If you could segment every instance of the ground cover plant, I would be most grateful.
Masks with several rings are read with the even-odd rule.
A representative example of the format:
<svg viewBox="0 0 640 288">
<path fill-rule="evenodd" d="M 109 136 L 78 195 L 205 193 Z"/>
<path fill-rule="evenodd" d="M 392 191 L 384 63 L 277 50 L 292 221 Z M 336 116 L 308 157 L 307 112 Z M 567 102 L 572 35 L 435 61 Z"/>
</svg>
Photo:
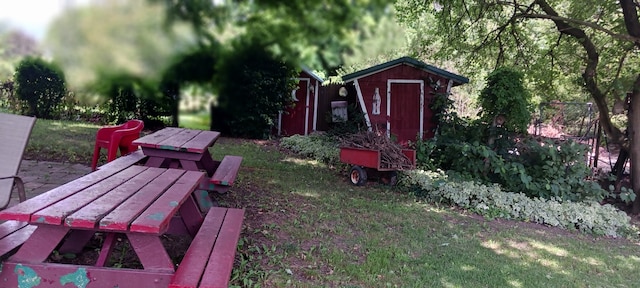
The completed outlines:
<svg viewBox="0 0 640 288">
<path fill-rule="evenodd" d="M 371 182 L 363 187 L 352 186 L 343 172 L 331 165 L 300 155 L 282 147 L 275 141 L 254 141 L 222 137 L 210 151 L 215 159 L 227 154 L 242 155 L 244 159 L 236 186 L 226 194 L 214 195 L 221 206 L 246 208 L 245 220 L 232 277 L 233 285 L 240 287 L 609 287 L 635 287 L 640 281 L 640 245 L 634 240 L 607 238 L 524 222 L 487 218 L 448 205 L 418 201 L 415 196 L 400 191 L 392 187 Z M 92 139 L 82 140 L 82 134 L 74 135 L 74 122 L 61 122 L 69 127 L 67 137 L 92 146 Z M 64 155 L 67 150 L 63 142 L 50 145 L 52 155 Z M 49 137 L 46 133 L 33 134 L 30 143 L 47 142 L 40 137 Z"/>
</svg>

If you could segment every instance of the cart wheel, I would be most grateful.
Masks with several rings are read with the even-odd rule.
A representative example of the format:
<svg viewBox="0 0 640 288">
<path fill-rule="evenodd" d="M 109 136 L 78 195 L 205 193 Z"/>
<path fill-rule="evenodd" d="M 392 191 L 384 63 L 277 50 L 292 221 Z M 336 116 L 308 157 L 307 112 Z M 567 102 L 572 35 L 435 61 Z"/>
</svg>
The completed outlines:
<svg viewBox="0 0 640 288">
<path fill-rule="evenodd" d="M 395 171 L 390 171 L 382 174 L 380 181 L 384 184 L 392 186 L 395 186 L 397 183 L 397 172 Z"/>
<path fill-rule="evenodd" d="M 395 186 L 397 183 L 398 178 L 397 173 L 396 171 L 393 171 L 389 173 L 389 185 L 391 186 Z"/>
<path fill-rule="evenodd" d="M 367 180 L 367 175 L 366 171 L 362 168 L 358 166 L 353 166 L 350 171 L 349 176 L 350 174 L 350 180 L 353 185 L 361 186 L 366 184 Z"/>
</svg>

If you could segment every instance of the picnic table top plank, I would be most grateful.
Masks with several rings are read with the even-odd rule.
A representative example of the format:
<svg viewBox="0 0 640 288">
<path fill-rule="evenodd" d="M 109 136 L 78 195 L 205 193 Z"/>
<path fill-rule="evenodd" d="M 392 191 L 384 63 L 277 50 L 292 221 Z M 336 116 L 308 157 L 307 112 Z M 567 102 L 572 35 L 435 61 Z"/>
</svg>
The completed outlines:
<svg viewBox="0 0 640 288">
<path fill-rule="evenodd" d="M 204 172 L 196 171 L 186 171 L 177 181 L 137 218 L 131 225 L 129 230 L 133 232 L 154 233 L 158 234 L 166 231 L 170 221 L 184 202 L 193 192 L 197 188 L 204 178 Z"/>
<path fill-rule="evenodd" d="M 214 131 L 200 131 L 200 133 L 184 144 L 182 146 L 186 151 L 196 153 L 202 153 L 216 142 L 220 135 L 220 132 Z"/>
<path fill-rule="evenodd" d="M 67 217 L 65 221 L 66 226 L 77 228 L 95 228 L 102 216 L 106 215 L 121 203 L 125 201 L 152 180 L 158 177 L 165 169 L 149 168 L 131 179 L 122 185 L 113 190 L 107 195 L 100 198 L 85 206 Z"/>
<path fill-rule="evenodd" d="M 199 134 L 201 130 L 183 129 L 170 137 L 164 140 L 157 144 L 156 148 L 167 150 L 182 151 L 186 151 L 183 145 L 188 142 Z"/>
<path fill-rule="evenodd" d="M 0 220 L 14 220 L 27 222 L 31 220 L 31 215 L 47 207 L 53 203 L 55 203 L 91 186 L 120 171 L 119 169 L 101 169 L 82 177 L 55 188 L 46 193 L 35 196 L 25 201 L 28 205 L 16 205 L 0 211 Z"/>
<path fill-rule="evenodd" d="M 167 127 L 148 135 L 142 137 L 132 142 L 133 145 L 138 145 L 144 147 L 157 148 L 159 143 L 169 138 L 174 135 L 178 132 L 182 130 L 181 128 L 171 127 Z"/>
<path fill-rule="evenodd" d="M 165 172 L 138 191 L 115 209 L 101 219 L 99 226 L 100 229 L 109 230 L 127 231 L 131 222 L 147 208 L 150 203 L 160 195 L 178 179 L 178 178 L 187 171 L 176 169 L 167 169 Z"/>
<path fill-rule="evenodd" d="M 78 210 L 88 203 L 100 197 L 147 169 L 147 167 L 141 166 L 131 166 L 123 171 L 104 180 L 98 185 L 93 185 L 82 190 L 82 193 L 76 193 L 49 206 L 33 214 L 30 220 L 32 222 L 59 225 L 61 225 L 66 216 Z"/>
</svg>

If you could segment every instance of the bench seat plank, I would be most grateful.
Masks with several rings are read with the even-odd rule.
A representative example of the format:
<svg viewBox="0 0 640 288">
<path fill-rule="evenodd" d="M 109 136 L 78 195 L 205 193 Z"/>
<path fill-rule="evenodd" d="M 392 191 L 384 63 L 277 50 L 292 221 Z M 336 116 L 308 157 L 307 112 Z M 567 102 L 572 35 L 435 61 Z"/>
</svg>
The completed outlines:
<svg viewBox="0 0 640 288">
<path fill-rule="evenodd" d="M 56 203 L 33 214 L 31 218 L 31 222 L 43 223 L 56 225 L 60 225 L 66 216 L 71 214 L 90 202 L 109 192 L 116 187 L 139 174 L 149 168 L 141 166 L 131 166 L 119 174 L 101 181 L 99 185 L 94 185 L 83 190 L 82 193 L 77 193 L 66 198 Z"/>
<path fill-rule="evenodd" d="M 220 287 L 227 287 L 230 277 L 238 242 L 244 215 L 244 209 L 214 207 L 209 210 L 201 227 L 186 253 L 178 269 L 174 275 L 171 282 L 170 288 Z M 207 273 L 212 273 L 215 275 L 207 275 Z"/>
<path fill-rule="evenodd" d="M 162 174 L 163 170 L 159 169 L 150 168 L 137 175 L 122 185 L 110 192 L 107 197 L 102 197 L 96 200 L 70 215 L 65 220 L 65 225 L 70 227 L 79 228 L 95 228 L 101 218 L 100 215 L 106 215 L 121 203 L 125 201 L 148 183 Z"/>
<path fill-rule="evenodd" d="M 240 235 L 244 214 L 244 209 L 228 209 L 226 216 L 211 255 L 203 276 L 198 287 L 203 288 L 228 287 L 229 281 L 233 266 L 237 245 Z"/>
<path fill-rule="evenodd" d="M 222 160 L 211 178 L 211 183 L 217 185 L 232 186 L 236 178 L 243 158 L 241 156 L 227 155 Z"/>
<path fill-rule="evenodd" d="M 176 169 L 170 169 L 165 171 L 158 177 L 152 180 L 149 184 L 145 186 L 108 214 L 100 220 L 99 228 L 106 230 L 126 230 L 134 219 L 146 209 L 150 199 L 155 199 L 176 181 L 185 171 Z"/>
<path fill-rule="evenodd" d="M 171 288 L 182 288 L 197 287 L 202 274 L 209 259 L 210 254 L 214 246 L 225 216 L 228 209 L 214 207 L 209 210 L 198 232 L 189 247 L 181 263 L 172 280 Z"/>
<path fill-rule="evenodd" d="M 205 173 L 198 171 L 187 171 L 181 176 L 171 188 L 164 193 L 131 224 L 130 231 L 135 232 L 155 233 L 159 234 L 165 232 L 172 217 L 185 201 L 199 185 L 204 178 Z M 165 215 L 164 212 L 170 212 Z M 170 207 L 168 210 L 166 207 Z"/>
<path fill-rule="evenodd" d="M 0 225 L 0 256 L 3 256 L 24 243 L 38 226 L 28 224 L 27 222 L 12 221 L 6 221 Z"/>
</svg>

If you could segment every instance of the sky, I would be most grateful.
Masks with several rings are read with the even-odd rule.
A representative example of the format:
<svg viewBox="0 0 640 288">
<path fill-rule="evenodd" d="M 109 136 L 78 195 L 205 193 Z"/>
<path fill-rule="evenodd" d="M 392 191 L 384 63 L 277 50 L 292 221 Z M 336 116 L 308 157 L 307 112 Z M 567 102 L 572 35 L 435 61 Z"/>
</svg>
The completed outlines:
<svg viewBox="0 0 640 288">
<path fill-rule="evenodd" d="M 22 31 L 39 41 L 44 38 L 48 26 L 55 17 L 61 13 L 66 5 L 72 5 L 85 4 L 90 0 L 0 0 L 0 22 L 7 24 L 11 27 Z"/>
</svg>

